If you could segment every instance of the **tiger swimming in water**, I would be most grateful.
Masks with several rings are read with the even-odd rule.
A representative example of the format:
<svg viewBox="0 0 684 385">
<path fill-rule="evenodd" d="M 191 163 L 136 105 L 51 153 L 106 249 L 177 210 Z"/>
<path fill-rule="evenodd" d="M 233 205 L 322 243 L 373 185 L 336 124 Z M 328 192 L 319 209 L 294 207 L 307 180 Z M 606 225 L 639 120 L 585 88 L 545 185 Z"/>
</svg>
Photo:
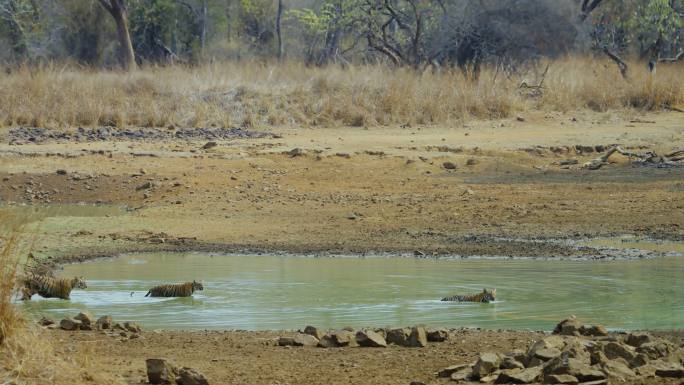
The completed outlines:
<svg viewBox="0 0 684 385">
<path fill-rule="evenodd" d="M 144 297 L 152 296 L 150 297 L 188 297 L 193 295 L 196 290 L 203 291 L 203 284 L 198 282 L 194 281 L 192 282 L 187 282 L 180 284 L 161 285 L 151 288 Z"/>
<path fill-rule="evenodd" d="M 88 288 L 83 277 L 65 278 L 55 278 L 47 275 L 29 274 L 22 279 L 23 287 L 21 288 L 22 298 L 23 301 L 30 300 L 35 293 L 45 298 L 58 298 L 66 300 L 70 299 L 70 293 L 74 288 L 83 289 Z"/>
<path fill-rule="evenodd" d="M 487 290 L 486 287 L 482 292 L 477 294 L 463 295 L 456 295 L 448 297 L 442 298 L 441 301 L 448 301 L 471 302 L 477 302 L 488 303 L 495 300 L 496 293 L 496 289 Z"/>
</svg>

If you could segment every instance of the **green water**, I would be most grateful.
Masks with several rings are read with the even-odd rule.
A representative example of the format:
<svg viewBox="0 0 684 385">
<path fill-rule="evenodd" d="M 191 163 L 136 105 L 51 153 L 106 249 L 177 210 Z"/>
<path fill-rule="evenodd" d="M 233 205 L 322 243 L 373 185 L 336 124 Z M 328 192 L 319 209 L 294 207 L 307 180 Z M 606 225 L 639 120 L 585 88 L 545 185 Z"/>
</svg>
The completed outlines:
<svg viewBox="0 0 684 385">
<path fill-rule="evenodd" d="M 444 261 L 407 258 L 314 258 L 259 256 L 229 256 L 195 253 L 173 254 L 156 253 L 123 256 L 119 258 L 66 266 L 62 274 L 66 276 L 83 275 L 88 281 L 88 290 L 73 292 L 71 301 L 45 300 L 37 296 L 25 307 L 34 313 L 54 316 L 72 315 L 85 308 L 97 315 L 109 314 L 118 320 L 136 320 L 147 328 L 188 329 L 295 329 L 311 324 L 326 328 L 350 325 L 355 327 L 424 324 L 434 326 L 549 330 L 561 319 L 573 314 L 590 323 L 600 323 L 612 329 L 661 329 L 684 328 L 684 258 L 664 258 L 634 261 L 596 262 L 489 260 Z M 206 288 L 191 298 L 160 299 L 143 297 L 148 288 L 157 284 L 179 282 L 194 279 L 201 280 Z M 496 303 L 484 304 L 439 302 L 441 297 L 458 293 L 477 292 L 484 287 L 496 287 L 498 296 Z"/>
</svg>

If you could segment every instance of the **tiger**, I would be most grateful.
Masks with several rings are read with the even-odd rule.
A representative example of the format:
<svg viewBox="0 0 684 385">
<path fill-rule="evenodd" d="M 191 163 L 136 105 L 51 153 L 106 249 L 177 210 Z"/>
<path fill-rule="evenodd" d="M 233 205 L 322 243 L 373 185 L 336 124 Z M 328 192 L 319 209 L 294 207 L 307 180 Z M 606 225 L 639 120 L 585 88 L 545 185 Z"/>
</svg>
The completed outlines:
<svg viewBox="0 0 684 385">
<path fill-rule="evenodd" d="M 477 294 L 463 295 L 456 295 L 448 297 L 442 298 L 441 301 L 448 301 L 471 302 L 475 302 L 488 303 L 495 300 L 496 294 L 496 289 L 487 290 L 486 287 L 482 292 Z"/>
<path fill-rule="evenodd" d="M 29 301 L 35 293 L 45 298 L 57 298 L 69 300 L 71 291 L 75 288 L 82 289 L 86 289 L 87 285 L 84 277 L 64 278 L 55 278 L 47 275 L 33 274 L 29 274 L 22 279 L 23 286 L 21 289 L 22 296 L 21 301 Z"/>
<path fill-rule="evenodd" d="M 204 289 L 202 283 L 193 281 L 191 282 L 187 282 L 180 284 L 161 285 L 151 288 L 144 297 L 152 296 L 150 297 L 188 297 L 193 295 L 196 290 L 202 291 Z"/>
</svg>

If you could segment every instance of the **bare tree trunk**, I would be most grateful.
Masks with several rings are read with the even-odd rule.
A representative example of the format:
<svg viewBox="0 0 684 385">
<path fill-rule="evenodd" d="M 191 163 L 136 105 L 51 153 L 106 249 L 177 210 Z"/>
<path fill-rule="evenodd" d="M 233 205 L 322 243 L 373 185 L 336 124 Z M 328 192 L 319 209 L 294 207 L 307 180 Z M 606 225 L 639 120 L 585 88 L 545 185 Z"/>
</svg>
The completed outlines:
<svg viewBox="0 0 684 385">
<path fill-rule="evenodd" d="M 283 8 L 283 0 L 278 0 L 278 4 L 276 18 L 276 24 L 277 44 L 278 45 L 277 50 L 277 56 L 279 63 L 283 58 L 283 47 L 281 29 L 281 23 Z"/>
<path fill-rule="evenodd" d="M 127 71 L 131 71 L 137 68 L 136 62 L 129 31 L 128 26 L 127 10 L 123 0 L 99 0 L 102 6 L 111 14 L 115 21 L 117 28 L 117 36 L 120 46 L 120 59 L 122 67 Z"/>
<path fill-rule="evenodd" d="M 201 54 L 204 55 L 206 46 L 207 34 L 208 7 L 207 0 L 203 0 L 202 4 L 201 27 L 201 34 L 200 38 L 201 48 Z"/>
</svg>

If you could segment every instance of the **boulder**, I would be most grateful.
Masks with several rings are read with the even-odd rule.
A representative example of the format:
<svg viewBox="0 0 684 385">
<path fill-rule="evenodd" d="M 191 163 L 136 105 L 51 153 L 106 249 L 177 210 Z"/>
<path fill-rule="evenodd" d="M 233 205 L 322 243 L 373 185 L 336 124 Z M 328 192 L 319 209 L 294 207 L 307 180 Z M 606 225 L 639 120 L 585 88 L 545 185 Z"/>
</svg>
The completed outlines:
<svg viewBox="0 0 684 385">
<path fill-rule="evenodd" d="M 319 340 L 325 335 L 322 331 L 317 328 L 313 326 L 306 326 L 304 329 L 303 333 L 306 334 L 313 336 Z"/>
<path fill-rule="evenodd" d="M 650 360 L 649 360 L 648 356 L 642 353 L 638 353 L 630 363 L 630 367 L 633 368 L 637 368 L 645 365 L 649 363 Z"/>
<path fill-rule="evenodd" d="M 39 325 L 43 326 L 47 326 L 55 324 L 55 322 L 53 319 L 43 316 L 38 322 Z"/>
<path fill-rule="evenodd" d="M 584 382 L 602 380 L 606 378 L 605 374 L 595 367 L 587 365 L 580 360 L 572 358 L 560 357 L 548 362 L 544 367 L 544 373 L 548 375 L 551 374 L 567 374 L 576 377 L 580 382 Z"/>
<path fill-rule="evenodd" d="M 65 318 L 60 321 L 60 327 L 61 329 L 70 331 L 79 330 L 81 326 L 81 321 L 70 318 Z"/>
<path fill-rule="evenodd" d="M 411 347 L 423 347 L 427 346 L 427 338 L 425 328 L 420 326 L 415 326 L 411 328 L 411 332 L 407 341 L 406 346 Z"/>
<path fill-rule="evenodd" d="M 669 378 L 684 378 L 684 368 L 682 365 L 673 363 L 664 363 L 656 366 L 655 375 L 660 377 Z"/>
<path fill-rule="evenodd" d="M 522 363 L 511 356 L 506 356 L 501 360 L 500 367 L 502 369 L 524 369 L 525 367 Z"/>
<path fill-rule="evenodd" d="M 290 337 L 279 337 L 278 340 L 278 345 L 281 346 L 294 346 L 294 338 Z"/>
<path fill-rule="evenodd" d="M 208 382 L 204 375 L 196 370 L 191 368 L 183 367 L 178 372 L 178 377 L 176 380 L 176 385 L 208 385 Z"/>
<path fill-rule="evenodd" d="M 133 322 L 126 321 L 125 323 L 124 321 L 123 327 L 125 330 L 134 333 L 140 333 L 142 330 L 140 326 L 137 323 Z"/>
<path fill-rule="evenodd" d="M 113 325 L 113 320 L 111 316 L 107 315 L 106 315 L 97 319 L 96 323 L 95 324 L 97 329 L 100 330 L 105 330 L 112 329 Z"/>
<path fill-rule="evenodd" d="M 449 335 L 448 330 L 444 328 L 434 328 L 426 330 L 427 338 L 428 342 L 443 342 L 447 340 Z"/>
<path fill-rule="evenodd" d="M 637 348 L 646 343 L 652 342 L 651 336 L 649 334 L 643 333 L 631 333 L 626 336 L 625 342 L 629 345 L 634 347 Z"/>
<path fill-rule="evenodd" d="M 296 335 L 295 335 L 293 339 L 293 345 L 295 346 L 314 347 L 318 345 L 319 341 L 317 338 L 311 335 L 307 334 L 300 333 Z"/>
<path fill-rule="evenodd" d="M 624 381 L 631 378 L 636 377 L 636 373 L 629 368 L 626 364 L 618 360 L 611 360 L 601 365 L 602 371 L 610 378 Z"/>
<path fill-rule="evenodd" d="M 342 347 L 353 346 L 357 346 L 354 332 L 349 330 L 342 329 L 331 334 L 331 336 L 336 345 Z"/>
<path fill-rule="evenodd" d="M 480 379 L 489 375 L 499 368 L 501 362 L 500 358 L 497 354 L 493 353 L 481 353 L 477 361 L 473 367 L 473 377 Z"/>
<path fill-rule="evenodd" d="M 468 370 L 464 370 L 464 371 L 455 372 L 450 375 L 449 378 L 453 381 L 459 382 L 460 381 L 464 381 L 468 380 L 472 378 L 472 371 Z"/>
<path fill-rule="evenodd" d="M 318 345 L 316 346 L 323 348 L 331 348 L 340 347 L 332 336 L 326 334 L 320 339 Z"/>
<path fill-rule="evenodd" d="M 632 361 L 636 354 L 633 347 L 616 342 L 609 342 L 603 346 L 603 351 L 608 359 L 615 359 L 619 357 L 624 359 L 628 362 Z"/>
<path fill-rule="evenodd" d="M 168 385 L 175 384 L 178 371 L 175 366 L 164 359 L 152 358 L 146 360 L 148 382 L 151 384 L 161 384 Z"/>
<path fill-rule="evenodd" d="M 544 383 L 551 384 L 568 384 L 575 385 L 579 383 L 578 379 L 572 375 L 564 374 L 553 374 L 551 375 L 547 375 L 544 379 Z"/>
<path fill-rule="evenodd" d="M 561 356 L 561 351 L 565 346 L 565 342 L 562 337 L 556 336 L 549 336 L 532 344 L 527 351 L 527 356 L 525 362 L 525 366 L 532 367 L 540 365 L 549 360 Z"/>
<path fill-rule="evenodd" d="M 588 326 L 584 326 L 580 328 L 580 334 L 587 336 L 607 336 L 608 332 L 606 328 L 602 325 L 592 325 Z"/>
<path fill-rule="evenodd" d="M 664 341 L 654 341 L 641 344 L 636 350 L 636 352 L 645 354 L 647 356 L 651 359 L 659 359 L 665 357 L 670 354 L 672 350 L 672 346 Z"/>
<path fill-rule="evenodd" d="M 496 381 L 498 383 L 502 383 L 527 384 L 535 382 L 538 380 L 542 373 L 542 367 L 534 367 L 526 369 L 519 371 L 503 371 L 498 377 Z"/>
<path fill-rule="evenodd" d="M 401 346 L 406 346 L 408 341 L 411 333 L 411 328 L 392 328 L 387 331 L 386 342 L 394 344 Z"/>
<path fill-rule="evenodd" d="M 571 317 L 560 322 L 554 329 L 553 334 L 568 335 L 572 335 L 577 336 L 581 334 L 580 331 L 582 329 L 583 325 L 577 320 L 575 316 L 571 316 Z"/>
<path fill-rule="evenodd" d="M 95 321 L 94 318 L 91 313 L 90 313 L 86 311 L 81 311 L 81 312 L 73 318 L 77 320 L 81 321 L 82 325 L 85 326 L 91 326 L 91 324 Z"/>
<path fill-rule="evenodd" d="M 375 332 L 380 335 L 386 340 L 387 336 L 387 330 L 384 328 L 375 328 L 374 331 Z"/>
<path fill-rule="evenodd" d="M 590 360 L 590 364 L 593 365 L 601 365 L 606 363 L 610 361 L 610 359 L 603 353 L 604 352 L 599 350 L 592 353 L 591 352 Z"/>
<path fill-rule="evenodd" d="M 534 353 L 534 357 L 542 360 L 543 361 L 548 361 L 561 355 L 561 351 L 559 349 L 555 348 L 539 348 L 541 349 L 537 349 Z"/>
<path fill-rule="evenodd" d="M 370 330 L 363 330 L 356 333 L 356 340 L 359 346 L 364 347 L 386 347 L 387 344 L 384 338 L 379 334 L 374 331 Z"/>
<path fill-rule="evenodd" d="M 458 365 L 453 365 L 443 369 L 439 371 L 436 375 L 441 378 L 448 378 L 452 376 L 452 374 L 460 372 L 465 372 L 469 374 L 470 374 L 472 366 L 471 364 L 460 364 Z"/>
</svg>

